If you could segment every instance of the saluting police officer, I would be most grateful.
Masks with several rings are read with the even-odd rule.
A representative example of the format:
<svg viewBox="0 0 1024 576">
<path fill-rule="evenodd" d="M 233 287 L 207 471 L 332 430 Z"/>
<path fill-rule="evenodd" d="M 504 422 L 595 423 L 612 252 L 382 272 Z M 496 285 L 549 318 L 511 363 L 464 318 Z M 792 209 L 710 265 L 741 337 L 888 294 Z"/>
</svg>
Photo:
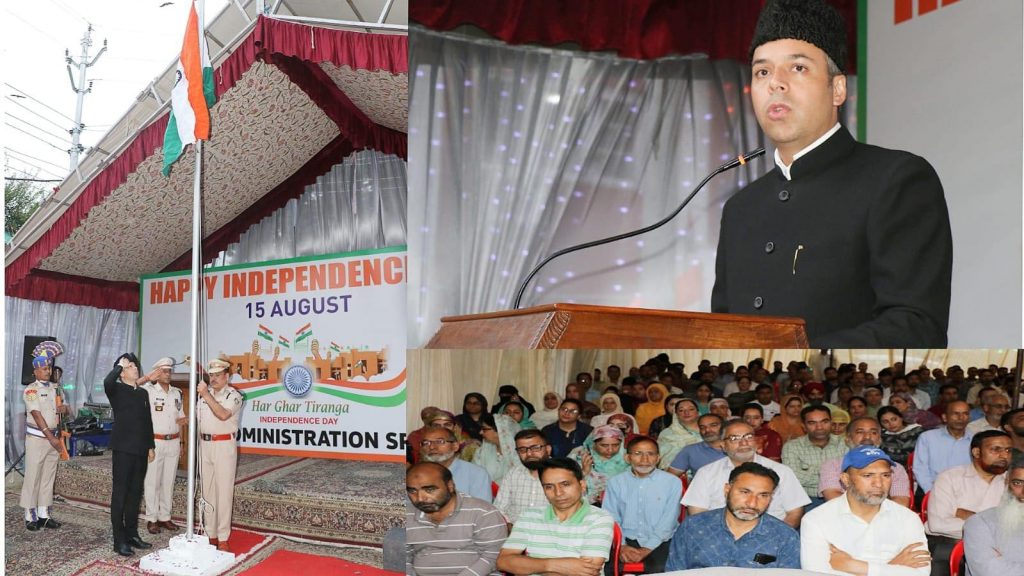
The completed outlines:
<svg viewBox="0 0 1024 576">
<path fill-rule="evenodd" d="M 112 451 L 113 479 L 111 502 L 111 519 L 113 530 L 114 551 L 123 556 L 134 555 L 132 548 L 146 549 L 152 547 L 150 543 L 143 541 L 138 534 L 138 518 L 147 466 L 155 457 L 155 444 L 148 392 L 138 387 L 139 370 L 137 357 L 130 352 L 119 357 L 112 370 L 104 379 L 104 389 L 113 412 L 114 422 L 109 445 Z"/>
<path fill-rule="evenodd" d="M 165 356 L 153 364 L 151 372 L 139 380 L 146 383 L 141 387 L 148 393 L 155 444 L 155 459 L 148 465 L 144 483 L 147 526 L 148 533 L 157 534 L 164 529 L 176 531 L 180 528 L 171 521 L 173 489 L 181 449 L 180 438 L 180 426 L 188 422 L 183 409 L 183 400 L 181 390 L 170 385 L 174 360 Z"/>
<path fill-rule="evenodd" d="M 198 384 L 199 401 L 197 405 L 198 424 L 200 435 L 200 468 L 203 498 L 213 507 L 205 512 L 205 530 L 212 544 L 216 545 L 218 550 L 229 551 L 228 541 L 231 531 L 231 519 L 237 460 L 237 449 L 236 436 L 243 399 L 241 393 L 228 385 L 230 362 L 220 359 L 213 359 L 208 363 L 209 385 L 204 382 Z"/>
<path fill-rule="evenodd" d="M 55 529 L 62 525 L 48 515 L 53 501 L 53 489 L 62 441 L 57 437 L 58 415 L 67 411 L 67 406 L 57 406 L 57 385 L 49 381 L 51 374 L 51 358 L 37 355 L 32 362 L 35 381 L 29 384 L 23 394 L 26 411 L 25 470 L 20 505 L 25 511 L 25 529 L 36 531 L 43 527 Z"/>
</svg>

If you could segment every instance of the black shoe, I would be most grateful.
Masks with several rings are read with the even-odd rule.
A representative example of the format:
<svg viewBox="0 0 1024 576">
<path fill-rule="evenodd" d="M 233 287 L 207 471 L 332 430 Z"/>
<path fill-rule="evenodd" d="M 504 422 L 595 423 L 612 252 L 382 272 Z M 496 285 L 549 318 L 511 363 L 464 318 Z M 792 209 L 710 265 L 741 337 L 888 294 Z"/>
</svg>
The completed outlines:
<svg viewBox="0 0 1024 576">
<path fill-rule="evenodd" d="M 113 548 L 116 553 L 122 556 L 133 556 L 134 552 L 128 544 L 124 543 L 114 544 Z"/>
<path fill-rule="evenodd" d="M 25 526 L 27 530 L 32 531 L 38 531 L 40 528 L 38 521 L 25 521 Z"/>
<path fill-rule="evenodd" d="M 128 545 L 135 548 L 144 549 L 148 549 L 152 547 L 152 544 L 144 541 L 137 535 L 129 537 L 126 541 Z"/>
<path fill-rule="evenodd" d="M 39 527 L 43 527 L 53 529 L 59 529 L 63 524 L 51 518 L 40 518 L 37 523 Z"/>
</svg>

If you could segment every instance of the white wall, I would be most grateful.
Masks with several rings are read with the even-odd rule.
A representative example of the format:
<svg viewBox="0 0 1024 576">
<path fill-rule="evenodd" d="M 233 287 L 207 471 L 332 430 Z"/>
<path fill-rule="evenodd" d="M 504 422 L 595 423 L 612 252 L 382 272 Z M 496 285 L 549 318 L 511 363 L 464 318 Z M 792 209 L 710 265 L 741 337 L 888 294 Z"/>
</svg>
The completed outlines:
<svg viewBox="0 0 1024 576">
<path fill-rule="evenodd" d="M 867 2 L 866 142 L 887 147 L 908 150 L 929 160 L 942 180 L 951 217 L 954 245 L 954 258 L 949 347 L 1016 347 L 1021 344 L 1022 260 L 1022 50 L 1024 35 L 1024 4 L 1019 0 L 963 0 L 922 15 L 916 16 L 900 24 L 894 24 L 893 0 Z"/>
</svg>

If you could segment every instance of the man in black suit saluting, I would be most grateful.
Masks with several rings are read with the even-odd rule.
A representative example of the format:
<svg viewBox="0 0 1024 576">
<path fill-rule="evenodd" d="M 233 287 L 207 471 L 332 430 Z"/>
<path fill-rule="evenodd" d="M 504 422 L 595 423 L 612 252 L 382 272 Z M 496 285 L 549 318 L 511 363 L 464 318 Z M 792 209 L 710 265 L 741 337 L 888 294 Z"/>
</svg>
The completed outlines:
<svg viewBox="0 0 1024 576">
<path fill-rule="evenodd" d="M 148 462 L 155 458 L 155 445 L 148 393 L 137 385 L 139 374 L 139 361 L 133 353 L 125 353 L 119 357 L 112 370 L 104 379 L 104 389 L 113 411 L 114 423 L 109 446 L 112 450 L 113 482 L 111 501 L 111 519 L 113 530 L 114 551 L 123 556 L 134 555 L 132 548 L 146 549 L 153 546 L 141 539 L 138 532 L 139 512 Z"/>
</svg>

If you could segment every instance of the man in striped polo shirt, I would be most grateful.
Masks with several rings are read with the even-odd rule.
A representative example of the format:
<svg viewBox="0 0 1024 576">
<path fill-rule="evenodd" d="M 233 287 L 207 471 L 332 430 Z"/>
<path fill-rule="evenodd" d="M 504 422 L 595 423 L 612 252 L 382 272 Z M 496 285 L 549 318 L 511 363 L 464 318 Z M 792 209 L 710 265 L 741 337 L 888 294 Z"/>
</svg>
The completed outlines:
<svg viewBox="0 0 1024 576">
<path fill-rule="evenodd" d="M 502 514 L 489 503 L 474 497 L 457 493 L 451 471 L 442 464 L 423 462 L 411 467 L 407 472 L 407 494 L 416 510 L 408 510 L 406 516 L 406 574 L 419 576 L 440 575 L 479 576 L 495 574 L 495 562 L 507 534 L 507 528 Z"/>
<path fill-rule="evenodd" d="M 541 463 L 539 477 L 549 505 L 525 510 L 520 515 L 496 562 L 499 569 L 516 575 L 541 573 L 559 575 L 599 576 L 610 553 L 613 535 L 613 519 L 608 513 L 587 503 L 585 498 L 586 488 L 582 470 L 576 461 L 566 458 L 552 458 Z"/>
</svg>

